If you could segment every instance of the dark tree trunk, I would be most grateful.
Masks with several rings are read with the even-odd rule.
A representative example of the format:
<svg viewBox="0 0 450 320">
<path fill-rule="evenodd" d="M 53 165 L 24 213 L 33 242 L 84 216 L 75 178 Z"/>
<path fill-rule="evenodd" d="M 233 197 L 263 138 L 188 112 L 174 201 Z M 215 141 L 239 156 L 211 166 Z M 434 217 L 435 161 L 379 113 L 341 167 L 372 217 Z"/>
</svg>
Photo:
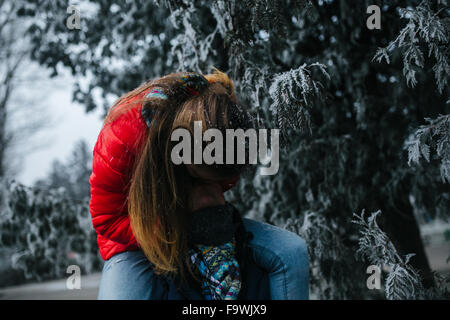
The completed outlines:
<svg viewBox="0 0 450 320">
<path fill-rule="evenodd" d="M 385 207 L 383 211 L 385 219 L 382 220 L 382 227 L 392 241 L 401 256 L 414 252 L 415 256 L 411 258 L 410 263 L 414 268 L 418 270 L 423 280 L 423 284 L 427 289 L 434 285 L 433 277 L 427 256 L 426 255 L 418 224 L 414 215 L 412 206 L 409 200 L 408 188 L 401 187 L 398 195 L 394 197 L 395 201 L 394 206 Z"/>
</svg>

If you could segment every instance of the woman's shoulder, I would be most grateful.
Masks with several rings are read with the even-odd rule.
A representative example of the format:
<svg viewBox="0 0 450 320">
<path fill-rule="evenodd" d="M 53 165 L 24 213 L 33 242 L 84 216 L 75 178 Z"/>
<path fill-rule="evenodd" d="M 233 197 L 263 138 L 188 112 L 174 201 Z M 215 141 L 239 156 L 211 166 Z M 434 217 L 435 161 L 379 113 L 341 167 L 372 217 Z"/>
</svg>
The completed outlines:
<svg viewBox="0 0 450 320">
<path fill-rule="evenodd" d="M 143 139 L 146 136 L 147 128 L 146 124 L 141 114 L 142 104 L 134 102 L 141 97 L 137 96 L 132 99 L 123 105 L 122 104 L 117 107 L 119 112 L 121 108 L 124 108 L 126 104 L 132 104 L 132 108 L 127 108 L 126 112 L 121 112 L 113 121 L 105 123 L 105 124 L 101 131 L 102 138 L 111 140 L 111 142 L 124 145 L 128 151 L 135 154 Z"/>
<path fill-rule="evenodd" d="M 95 161 L 96 159 L 105 166 L 112 169 L 117 172 L 122 173 L 127 169 L 131 169 L 131 165 L 143 144 L 147 133 L 147 127 L 141 115 L 142 105 L 137 104 L 117 116 L 114 120 L 105 122 L 98 136 L 93 152 Z M 120 104 L 118 108 L 123 107 Z"/>
</svg>

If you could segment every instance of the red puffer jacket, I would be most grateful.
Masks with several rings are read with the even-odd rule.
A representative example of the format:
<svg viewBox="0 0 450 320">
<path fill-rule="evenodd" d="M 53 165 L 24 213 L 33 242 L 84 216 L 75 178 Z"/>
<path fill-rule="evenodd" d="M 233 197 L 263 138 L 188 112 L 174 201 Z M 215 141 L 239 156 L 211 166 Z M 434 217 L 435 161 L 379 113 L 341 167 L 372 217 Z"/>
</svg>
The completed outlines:
<svg viewBox="0 0 450 320">
<path fill-rule="evenodd" d="M 93 153 L 93 164 L 92 173 L 89 180 L 91 187 L 90 211 L 93 225 L 97 233 L 97 240 L 101 257 L 106 260 L 118 253 L 125 251 L 138 250 L 139 248 L 131 229 L 127 206 L 127 198 L 134 162 L 145 140 L 147 133 L 147 127 L 141 115 L 142 103 L 137 105 L 111 122 L 104 125 L 98 137 Z M 223 182 L 222 187 L 224 192 L 236 184 L 238 180 Z M 133 98 L 129 102 L 143 98 L 148 90 Z"/>
</svg>

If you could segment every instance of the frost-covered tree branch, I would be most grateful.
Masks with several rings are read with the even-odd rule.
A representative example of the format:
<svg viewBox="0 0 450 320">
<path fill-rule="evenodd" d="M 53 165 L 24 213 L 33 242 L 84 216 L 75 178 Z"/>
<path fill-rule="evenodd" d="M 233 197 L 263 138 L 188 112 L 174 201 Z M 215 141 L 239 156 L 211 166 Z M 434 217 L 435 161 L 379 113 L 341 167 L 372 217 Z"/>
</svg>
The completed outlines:
<svg viewBox="0 0 450 320">
<path fill-rule="evenodd" d="M 450 115 L 442 115 L 435 119 L 425 118 L 427 124 L 420 127 L 410 138 L 405 144 L 405 147 L 408 151 L 408 164 L 419 164 L 422 157 L 428 162 L 430 162 L 432 149 L 434 149 L 436 157 L 440 159 L 440 172 L 443 183 L 444 182 L 450 183 Z"/>
<path fill-rule="evenodd" d="M 269 89 L 269 94 L 273 102 L 270 108 L 277 118 L 279 128 L 310 129 L 310 118 L 308 110 L 312 105 L 312 98 L 320 96 L 324 85 L 312 78 L 310 69 L 315 67 L 330 80 L 330 77 L 326 70 L 326 66 L 322 64 L 316 63 L 308 66 L 305 64 L 296 69 L 291 69 L 290 71 L 275 75 L 272 84 Z"/>
<path fill-rule="evenodd" d="M 289 219 L 285 220 L 284 225 L 279 221 L 272 221 L 277 224 L 281 225 L 285 228 L 298 234 L 304 239 L 308 245 L 311 278 L 310 289 L 312 298 L 317 299 L 344 299 L 352 296 L 352 294 L 360 289 L 365 283 L 357 276 L 364 271 L 362 266 L 357 267 L 354 261 L 350 262 L 347 258 L 352 259 L 353 255 L 350 249 L 344 243 L 339 231 L 339 225 L 334 221 L 326 218 L 322 212 L 316 212 L 308 211 L 302 213 L 299 218 Z M 353 281 L 349 281 L 344 275 L 350 272 L 354 272 L 355 277 Z M 349 268 L 351 264 L 354 268 Z"/>
<path fill-rule="evenodd" d="M 416 68 L 424 68 L 425 64 L 425 58 L 424 47 L 428 47 L 427 56 L 435 60 L 433 68 L 438 89 L 442 94 L 448 83 L 448 79 L 450 72 L 449 59 L 450 51 L 449 40 L 450 28 L 447 1 L 440 1 L 442 8 L 437 12 L 433 12 L 430 7 L 432 1 L 428 0 L 423 0 L 418 7 L 412 8 L 400 9 L 400 18 L 408 20 L 407 25 L 402 29 L 396 39 L 390 42 L 388 46 L 384 48 L 379 48 L 373 59 L 380 62 L 384 59 L 389 65 L 391 56 L 395 50 L 400 50 L 403 58 L 403 72 L 408 84 L 413 87 L 417 85 L 416 72 Z"/>
<path fill-rule="evenodd" d="M 424 288 L 420 274 L 410 265 L 410 261 L 415 254 L 408 254 L 403 257 L 399 254 L 387 234 L 381 230 L 376 220 L 381 213 L 381 210 L 366 216 L 364 209 L 360 215 L 354 214 L 354 219 L 352 222 L 360 226 L 360 231 L 359 246 L 356 255 L 367 261 L 372 265 L 376 265 L 381 269 L 387 269 L 387 276 L 385 280 L 384 289 L 386 298 L 390 300 L 429 299 L 448 299 L 450 293 L 448 284 L 450 284 L 450 278 L 435 274 L 435 278 L 440 280 L 434 287 L 428 289 Z"/>
</svg>

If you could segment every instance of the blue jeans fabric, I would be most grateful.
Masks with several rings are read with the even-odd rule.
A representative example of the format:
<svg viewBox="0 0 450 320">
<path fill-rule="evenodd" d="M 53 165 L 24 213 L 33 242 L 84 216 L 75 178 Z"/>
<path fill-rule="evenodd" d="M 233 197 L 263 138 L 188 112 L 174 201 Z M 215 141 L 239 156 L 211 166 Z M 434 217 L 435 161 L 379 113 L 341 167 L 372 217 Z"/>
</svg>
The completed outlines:
<svg viewBox="0 0 450 320">
<path fill-rule="evenodd" d="M 254 262 L 268 273 L 271 299 L 276 300 L 304 300 L 309 298 L 309 260 L 305 241 L 296 234 L 268 224 L 244 218 L 243 221 L 245 229 L 253 234 L 253 238 L 249 244 Z M 156 284 L 154 274 L 150 263 L 141 251 L 128 251 L 115 255 L 104 263 L 98 298 L 104 300 L 146 300 L 151 299 L 153 286 Z"/>
</svg>

